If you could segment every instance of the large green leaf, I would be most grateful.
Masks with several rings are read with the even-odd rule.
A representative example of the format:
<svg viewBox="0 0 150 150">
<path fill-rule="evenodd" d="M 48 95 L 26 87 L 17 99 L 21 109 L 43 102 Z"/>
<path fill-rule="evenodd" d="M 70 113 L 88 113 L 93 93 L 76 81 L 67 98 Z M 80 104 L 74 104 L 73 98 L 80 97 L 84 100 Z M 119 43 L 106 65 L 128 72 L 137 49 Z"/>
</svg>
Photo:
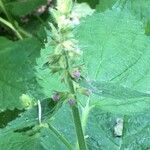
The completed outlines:
<svg viewBox="0 0 150 150">
<path fill-rule="evenodd" d="M 103 112 L 98 108 L 100 107 L 95 107 L 90 113 L 88 123 L 86 130 L 87 136 L 88 134 L 87 142 L 89 149 L 90 150 L 98 150 L 102 149 L 109 150 L 122 150 L 126 149 L 133 150 L 137 149 L 140 150 L 145 150 L 150 148 L 149 137 L 149 130 L 150 126 L 149 121 L 150 121 L 150 117 L 149 113 L 138 115 L 140 116 L 135 116 L 133 115 L 129 117 L 127 116 L 115 116 L 109 113 Z M 114 130 L 116 125 L 116 121 L 118 117 L 123 119 L 123 131 L 122 136 L 118 137 L 114 134 Z"/>
<path fill-rule="evenodd" d="M 10 132 L 9 132 L 6 134 L 1 134 L 0 137 L 1 140 L 0 141 L 1 150 L 36 150 L 48 150 L 52 149 L 59 150 L 66 150 L 65 146 L 61 143 L 57 137 L 48 129 L 46 128 L 42 128 L 39 132 L 34 135 L 30 136 L 25 134 Z"/>
<path fill-rule="evenodd" d="M 5 3 L 5 5 L 7 9 L 7 10 L 11 12 L 11 14 L 18 16 L 22 16 L 26 15 L 30 13 L 36 9 L 41 5 L 46 4 L 47 1 L 45 0 L 16 0 L 11 2 Z"/>
<path fill-rule="evenodd" d="M 50 99 L 46 99 L 41 102 L 42 114 L 42 124 L 39 124 L 38 117 L 38 106 L 36 105 L 28 110 L 20 114 L 20 116 L 16 119 L 8 123 L 8 125 L 0 130 L 0 139 L 1 139 L 0 143 L 0 147 L 5 150 L 13 149 L 17 150 L 21 150 L 32 149 L 34 147 L 40 150 L 47 150 L 51 148 L 57 150 L 64 150 L 66 149 L 62 143 L 58 139 L 54 133 L 50 130 L 46 124 L 47 123 L 49 123 L 57 128 L 61 134 L 63 133 L 68 140 L 71 139 L 71 141 L 68 141 L 75 145 L 75 135 L 74 128 L 70 113 L 67 107 L 66 106 L 62 108 L 58 111 L 63 101 L 58 102 L 58 103 L 53 101 Z M 9 141 L 10 146 L 6 146 Z M 58 112 L 55 116 L 53 115 L 57 112 Z"/>
<path fill-rule="evenodd" d="M 36 97 L 39 93 L 36 93 L 38 88 L 38 84 L 36 83 L 33 66 L 35 65 L 35 59 L 38 55 L 40 47 L 40 43 L 35 39 L 32 38 L 21 41 L 14 42 L 10 41 L 5 38 L 1 37 L 0 40 L 0 111 L 2 111 L 6 109 L 12 109 L 17 108 L 21 109 L 24 107 L 24 103 L 18 98 L 23 94 L 27 94 L 25 93 L 32 94 L 37 94 Z"/>
<path fill-rule="evenodd" d="M 110 98 L 105 98 L 91 97 L 91 104 L 98 100 L 97 103 L 90 113 L 88 124 L 86 132 L 87 136 L 88 146 L 90 150 L 109 149 L 115 150 L 124 149 L 149 149 L 149 142 L 147 137 L 149 134 L 149 113 L 145 113 L 141 115 L 128 117 L 126 116 L 115 116 L 111 114 L 105 112 L 108 111 L 115 112 L 124 114 L 125 113 L 130 114 L 137 111 L 144 110 L 145 108 L 149 108 L 149 98 L 139 99 L 131 99 L 127 96 L 125 101 L 120 98 L 118 98 L 123 96 L 126 89 L 119 88 L 120 87 L 131 88 L 129 89 L 136 90 L 146 93 L 149 93 L 149 81 L 150 77 L 149 70 L 149 53 L 150 55 L 149 46 L 149 38 L 144 35 L 143 25 L 139 22 L 127 12 L 122 12 L 115 10 L 111 11 L 107 11 L 101 14 L 95 14 L 87 19 L 83 20 L 82 24 L 75 31 L 77 39 L 80 41 L 80 45 L 84 52 L 84 59 L 86 63 L 88 71 L 87 74 L 91 79 L 99 80 L 102 83 L 108 83 L 104 85 L 102 84 L 100 85 L 95 82 L 94 87 L 98 88 L 99 87 L 105 91 L 105 95 Z M 117 137 L 114 135 L 114 131 L 116 120 L 118 117 L 123 119 L 123 134 L 121 137 Z M 118 97 L 116 92 L 122 91 Z M 109 87 L 114 89 L 108 91 Z M 106 110 L 103 112 L 102 109 Z"/>
<path fill-rule="evenodd" d="M 112 9 L 116 7 L 119 7 L 123 9 L 126 9 L 126 11 L 130 11 L 130 13 L 131 13 L 135 16 L 140 20 L 141 20 L 146 23 L 150 21 L 150 17 L 149 15 L 150 11 L 149 6 L 150 8 L 150 1 L 148 0 L 141 0 L 143 1 L 135 0 L 100 0 L 98 5 L 97 6 L 97 10 L 102 12 L 103 11 L 107 10 L 108 9 Z"/>
<path fill-rule="evenodd" d="M 102 12 L 108 9 L 116 9 L 114 8 L 125 9 L 127 11 L 128 11 L 134 15 L 137 19 L 142 21 L 144 23 L 145 27 L 145 31 L 148 36 L 150 33 L 150 17 L 149 15 L 150 11 L 149 6 L 150 8 L 150 1 L 148 0 L 141 0 L 143 1 L 135 0 L 99 0 L 99 4 L 97 6 L 97 11 Z"/>
<path fill-rule="evenodd" d="M 103 13 L 97 13 L 83 20 L 81 24 L 75 31 L 75 36 L 80 43 L 80 46 L 83 51 L 84 58 L 87 68 L 87 73 L 90 79 L 94 79 L 103 82 L 112 83 L 118 85 L 123 85 L 124 87 L 146 93 L 149 93 L 150 89 L 149 85 L 150 83 L 149 65 L 150 53 L 150 40 L 144 33 L 143 27 L 141 22 L 135 20 L 135 18 L 127 12 L 123 11 L 114 10 L 112 11 L 107 11 Z M 141 111 L 145 109 L 149 109 L 149 98 L 135 99 L 129 99 L 126 101 L 119 99 L 112 98 L 108 99 L 94 97 L 90 99 L 94 103 L 96 98 L 100 106 L 102 106 L 101 109 L 105 109 L 108 111 L 113 111 L 125 113 L 131 112 L 137 110 Z"/>
</svg>

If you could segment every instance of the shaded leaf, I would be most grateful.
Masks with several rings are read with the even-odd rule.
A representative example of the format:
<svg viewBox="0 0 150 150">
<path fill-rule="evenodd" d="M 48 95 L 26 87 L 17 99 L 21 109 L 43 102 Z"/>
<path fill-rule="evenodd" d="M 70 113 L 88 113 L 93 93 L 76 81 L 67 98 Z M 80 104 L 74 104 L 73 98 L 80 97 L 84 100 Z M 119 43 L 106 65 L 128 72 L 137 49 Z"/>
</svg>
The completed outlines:
<svg viewBox="0 0 150 150">
<path fill-rule="evenodd" d="M 62 143 L 58 139 L 52 132 L 45 123 L 49 123 L 48 122 L 58 128 L 58 129 L 60 133 L 65 135 L 68 139 L 75 139 L 72 137 L 75 137 L 74 132 L 71 131 L 74 130 L 73 126 L 68 109 L 61 108 L 60 111 L 58 111 L 63 101 L 57 103 L 53 101 L 50 99 L 46 99 L 41 102 L 42 112 L 42 123 L 43 124 L 39 125 L 38 118 L 38 107 L 37 105 L 24 112 L 15 120 L 9 123 L 8 124 L 5 128 L 0 130 L 0 139 L 1 139 L 0 143 L 0 147 L 7 150 L 12 149 L 20 150 L 33 149 L 33 147 L 40 150 L 47 150 L 52 148 L 56 150 L 64 150 L 66 149 Z M 8 142 L 9 142 L 9 146 L 6 146 Z M 59 112 L 56 114 L 54 113 Z M 73 144 L 72 140 L 71 141 Z"/>
<path fill-rule="evenodd" d="M 133 149 L 131 150 L 138 149 L 148 149 L 150 148 L 149 139 L 149 132 L 150 124 L 149 126 L 150 117 L 149 113 L 144 113 L 137 116 L 133 115 L 129 117 L 127 116 L 120 116 L 104 112 L 99 109 L 99 107 L 94 107 L 90 113 L 88 122 L 86 130 L 88 135 L 87 142 L 89 150 L 96 150 L 103 149 L 107 150 L 112 149 L 112 150 L 129 149 Z M 119 116 L 123 119 L 123 133 L 121 137 L 116 137 L 114 134 L 114 130 L 116 123 L 116 121 Z"/>
<path fill-rule="evenodd" d="M 6 109 L 12 109 L 16 108 L 21 109 L 25 107 L 25 104 L 18 98 L 24 93 L 32 94 L 36 96 L 40 93 L 37 94 L 38 89 L 38 85 L 36 81 L 34 71 L 35 59 L 38 55 L 41 44 L 35 39 L 34 38 L 28 39 L 21 41 L 12 42 L 2 37 L 0 39 L 0 111 L 2 111 Z"/>
<path fill-rule="evenodd" d="M 50 150 L 48 149 L 62 150 L 60 149 L 66 150 L 66 148 L 64 146 L 58 139 L 50 130 L 46 128 L 42 128 L 39 133 L 36 134 L 32 136 L 25 135 L 20 133 L 8 132 L 10 133 L 0 135 L 0 145 L 2 150 L 34 150 L 32 149 L 41 150 Z"/>
<path fill-rule="evenodd" d="M 7 132 L 6 133 L 10 131 L 22 131 L 23 133 L 24 129 L 30 128 L 29 129 L 39 125 L 39 120 L 38 116 L 39 114 L 38 109 L 38 105 L 34 105 L 36 106 L 33 106 L 33 108 L 31 108 L 24 112 L 19 114 L 19 117 L 12 121 L 8 123 L 6 127 L 5 128 L 1 130 L 1 134 L 3 131 L 3 133 Z M 52 99 L 46 99 L 41 102 L 42 114 L 41 113 L 42 117 L 42 123 L 43 123 L 49 120 L 58 110 L 61 106 L 63 101 L 58 102 L 58 103 L 53 101 Z"/>
<path fill-rule="evenodd" d="M 84 2 L 88 3 L 92 8 L 95 8 L 99 1 L 100 0 L 78 0 L 76 1 L 80 3 Z"/>
<path fill-rule="evenodd" d="M 46 4 L 47 1 L 45 0 L 22 0 L 24 1 L 20 0 L 16 0 L 11 2 L 5 3 L 5 5 L 6 7 L 9 12 L 12 12 L 10 13 L 16 16 L 22 16 L 26 15 L 30 13 L 36 9 L 41 5 Z"/>
</svg>

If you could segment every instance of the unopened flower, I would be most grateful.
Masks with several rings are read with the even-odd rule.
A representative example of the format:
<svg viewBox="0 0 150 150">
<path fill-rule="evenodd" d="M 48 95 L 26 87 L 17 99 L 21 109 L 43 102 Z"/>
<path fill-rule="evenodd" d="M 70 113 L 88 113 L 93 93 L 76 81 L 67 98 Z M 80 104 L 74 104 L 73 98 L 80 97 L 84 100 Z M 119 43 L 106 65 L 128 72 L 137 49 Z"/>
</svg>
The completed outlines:
<svg viewBox="0 0 150 150">
<path fill-rule="evenodd" d="M 71 75 L 72 75 L 73 78 L 78 79 L 80 78 L 81 74 L 82 73 L 78 70 L 74 70 Z"/>
<path fill-rule="evenodd" d="M 55 92 L 52 96 L 53 101 L 57 102 L 57 100 L 58 102 L 60 98 L 60 94 L 57 92 Z"/>
<path fill-rule="evenodd" d="M 80 21 L 78 15 L 76 13 L 72 13 L 71 16 L 72 24 L 73 26 L 81 24 L 80 23 Z"/>
<path fill-rule="evenodd" d="M 92 93 L 93 92 L 89 89 L 86 89 L 84 94 L 87 96 L 90 96 Z"/>
<path fill-rule="evenodd" d="M 74 106 L 76 103 L 77 102 L 73 99 L 69 99 L 68 102 L 70 106 Z"/>
<path fill-rule="evenodd" d="M 30 96 L 26 94 L 22 94 L 20 97 L 20 101 L 21 100 L 23 106 L 27 108 L 31 106 L 32 105 L 32 101 L 33 101 L 31 97 Z"/>
<path fill-rule="evenodd" d="M 67 14 L 71 11 L 73 3 L 72 0 L 57 0 L 57 9 L 63 14 Z"/>
<path fill-rule="evenodd" d="M 61 28 L 65 26 L 71 25 L 69 24 L 71 23 L 69 19 L 65 17 L 67 16 L 63 15 L 60 17 L 59 18 L 58 26 Z"/>
<path fill-rule="evenodd" d="M 74 48 L 74 43 L 70 40 L 65 41 L 63 42 L 63 46 L 64 46 L 66 50 L 73 50 Z"/>
</svg>

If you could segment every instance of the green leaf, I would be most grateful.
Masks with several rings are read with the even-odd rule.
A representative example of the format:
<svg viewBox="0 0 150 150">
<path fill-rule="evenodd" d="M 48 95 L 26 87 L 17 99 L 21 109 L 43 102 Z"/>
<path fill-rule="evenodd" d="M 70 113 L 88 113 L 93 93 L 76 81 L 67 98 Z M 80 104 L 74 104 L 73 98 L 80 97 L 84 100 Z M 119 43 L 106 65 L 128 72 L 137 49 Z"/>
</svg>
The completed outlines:
<svg viewBox="0 0 150 150">
<path fill-rule="evenodd" d="M 55 47 L 52 45 L 51 40 L 51 38 L 49 43 L 45 44 L 45 48 L 41 49 L 41 54 L 39 58 L 37 59 L 36 72 L 37 80 L 39 84 L 42 88 L 43 89 L 41 89 L 43 93 L 44 93 L 46 97 L 50 97 L 54 91 L 60 91 L 66 89 L 66 88 L 62 82 L 61 84 L 61 79 L 59 75 L 60 74 L 52 74 L 52 73 L 49 67 L 46 66 L 47 62 L 49 62 L 49 58 L 53 51 Z"/>
<path fill-rule="evenodd" d="M 150 94 L 149 93 L 145 93 L 127 88 L 117 84 L 118 83 L 97 82 L 99 81 L 81 81 L 81 85 L 82 85 L 92 91 L 93 93 L 103 97 L 110 98 L 119 99 L 123 100 L 135 98 L 145 98 L 150 97 Z"/>
<path fill-rule="evenodd" d="M 150 17 L 149 15 L 150 11 L 149 7 L 150 9 L 149 5 L 150 7 L 150 1 L 146 0 L 141 1 L 135 0 L 128 1 L 130 0 L 128 0 L 125 6 L 124 6 L 126 10 L 131 12 L 135 17 L 143 22 L 145 26 L 145 33 L 148 35 L 150 35 L 150 30 L 149 32 L 150 24 L 149 26 L 150 22 Z"/>
<path fill-rule="evenodd" d="M 67 138 L 74 139 L 75 136 L 72 130 L 74 130 L 70 114 L 69 113 L 68 109 L 64 108 L 64 107 L 59 111 L 58 111 L 62 104 L 63 100 L 63 99 L 59 102 L 55 102 L 50 99 L 46 99 L 41 102 L 42 114 L 42 122 L 43 123 L 39 124 L 38 119 L 38 106 L 36 105 L 32 108 L 20 114 L 20 116 L 16 119 L 8 123 L 8 125 L 4 128 L 0 130 L 0 139 L 1 139 L 0 143 L 0 147 L 5 149 L 8 150 L 13 148 L 14 149 L 18 150 L 22 149 L 24 150 L 29 149 L 33 149 L 33 146 L 37 147 L 40 150 L 42 149 L 45 150 L 52 148 L 56 150 L 65 150 L 65 148 L 63 144 L 58 139 L 54 133 L 50 130 L 46 124 L 48 122 L 52 125 L 56 126 L 61 134 L 64 133 Z M 8 147 L 6 146 L 9 141 L 10 146 Z M 68 116 L 70 120 L 68 120 Z M 57 114 L 55 113 L 58 112 Z M 66 121 L 64 122 L 65 119 Z"/>
<path fill-rule="evenodd" d="M 5 110 L 5 111 L 0 113 L 0 128 L 4 128 L 8 123 L 9 122 L 13 120 L 19 116 L 19 114 L 24 110 L 19 111 L 21 110 L 13 109 L 15 110 Z"/>
<path fill-rule="evenodd" d="M 19 0 L 14 0 L 16 1 L 5 3 L 5 5 L 6 9 L 12 14 L 16 16 L 23 16 L 28 14 L 32 12 L 40 6 L 44 4 L 46 4 L 47 1 L 45 0 L 23 0 L 25 1 Z"/>
<path fill-rule="evenodd" d="M 145 23 L 149 22 L 150 21 L 150 17 L 149 15 L 150 11 L 149 7 L 150 5 L 150 1 L 146 0 L 138 1 L 140 0 L 100 0 L 99 4 L 97 6 L 97 10 L 102 12 L 108 9 L 116 9 L 114 8 L 119 7 L 126 10 L 127 11 L 129 11 L 132 15 L 136 16 L 136 18 L 144 22 Z"/>
<path fill-rule="evenodd" d="M 112 11 L 107 11 L 103 13 L 96 13 L 89 17 L 83 20 L 81 24 L 75 30 L 75 36 L 78 41 L 80 41 L 80 47 L 83 51 L 83 55 L 85 63 L 87 67 L 87 74 L 89 78 L 93 80 L 97 80 L 101 82 L 105 82 L 123 86 L 127 88 L 145 93 L 149 93 L 150 89 L 148 85 L 150 84 L 149 64 L 150 54 L 149 47 L 150 49 L 150 41 L 148 37 L 144 34 L 143 25 L 133 17 L 130 13 L 123 11 L 114 10 Z M 142 111 L 149 109 L 149 98 L 132 99 L 128 99 L 125 101 L 121 101 L 120 99 L 112 98 L 104 98 L 92 97 L 91 100 L 92 103 L 99 103 L 100 108 L 105 110 L 110 111 L 121 113 L 126 113 L 133 112 L 137 110 Z"/>
<path fill-rule="evenodd" d="M 40 93 L 36 93 L 38 90 L 38 84 L 36 83 L 34 71 L 35 59 L 38 55 L 40 47 L 40 43 L 35 39 L 34 38 L 28 39 L 22 41 L 18 41 L 14 42 L 10 41 L 5 38 L 1 37 L 0 40 L 0 91 L 0 111 L 4 111 L 6 109 L 12 109 L 16 108 L 21 109 L 25 107 L 25 103 L 21 101 L 19 97 L 23 94 L 32 94 L 36 96 Z"/>
<path fill-rule="evenodd" d="M 72 12 L 78 16 L 80 18 L 88 16 L 86 15 L 91 15 L 94 11 L 94 9 L 91 9 L 89 5 L 85 3 L 80 3 L 82 4 L 75 4 L 72 10 Z"/>
<path fill-rule="evenodd" d="M 77 0 L 77 2 L 81 3 L 85 2 L 89 4 L 92 8 L 95 8 L 99 1 L 100 0 Z"/>
<path fill-rule="evenodd" d="M 48 26 L 49 19 L 45 18 L 48 16 L 44 15 L 46 16 L 42 15 L 44 16 L 38 16 L 36 17 L 32 16 L 30 17 L 28 22 L 27 23 L 23 25 L 23 27 L 27 32 L 31 34 L 39 40 L 40 40 L 43 45 L 45 43 L 43 42 L 47 37 L 45 29 L 47 25 Z"/>
<path fill-rule="evenodd" d="M 99 4 L 97 5 L 96 10 L 102 12 L 108 9 L 112 9 L 112 8 L 118 0 L 99 0 Z"/>
<path fill-rule="evenodd" d="M 39 125 L 39 121 L 38 118 L 39 114 L 38 109 L 38 105 L 36 105 L 32 107 L 28 109 L 29 110 L 23 112 L 19 114 L 19 117 L 12 121 L 6 124 L 8 125 L 3 129 L 2 129 L 1 133 L 6 133 L 10 131 L 14 131 L 18 132 L 20 131 L 24 132 L 25 129 L 29 129 L 29 130 Z M 41 101 L 41 106 L 42 112 L 41 117 L 42 115 L 42 123 L 44 123 L 51 119 L 51 118 L 58 110 L 61 106 L 63 102 L 63 100 L 58 103 L 53 101 L 52 99 L 43 99 L 45 100 Z"/>
<path fill-rule="evenodd" d="M 46 128 L 42 128 L 37 134 L 30 136 L 24 134 L 18 133 L 10 132 L 6 134 L 1 134 L 0 137 L 0 145 L 2 150 L 34 150 L 32 149 L 41 150 L 47 150 L 51 149 L 60 150 L 66 150 L 65 146 L 61 143 L 57 137 L 48 129 Z"/>
<path fill-rule="evenodd" d="M 104 112 L 99 109 L 99 107 L 96 107 L 91 110 L 89 117 L 88 124 L 86 130 L 87 136 L 88 134 L 87 143 L 89 150 L 96 150 L 103 149 L 107 150 L 112 149 L 110 150 L 130 149 L 148 149 L 150 148 L 149 139 L 149 130 L 150 126 L 149 122 L 150 118 L 150 114 L 148 113 L 144 113 L 137 116 L 133 115 L 129 117 L 127 116 L 119 116 Z M 116 127 L 116 122 L 117 118 L 122 118 L 123 120 L 123 131 L 122 136 L 119 137 L 115 136 L 114 131 L 115 125 Z"/>
<path fill-rule="evenodd" d="M 135 0 L 128 0 L 128 1 L 126 0 L 127 2 L 125 7 L 129 10 L 130 10 L 131 13 L 139 19 L 143 21 L 145 23 L 149 22 L 150 21 L 150 17 L 149 15 L 150 11 L 149 7 L 150 5 L 150 1 L 146 0 L 141 1 Z"/>
<path fill-rule="evenodd" d="M 149 32 L 150 24 L 149 26 L 150 22 L 150 17 L 149 15 L 150 11 L 149 7 L 150 5 L 150 1 L 146 0 L 138 1 L 140 0 L 100 0 L 98 5 L 97 6 L 97 11 L 102 12 L 109 9 L 116 9 L 114 8 L 125 9 L 123 10 L 128 11 L 139 20 L 140 20 L 144 23 L 145 27 L 145 33 L 148 35 L 150 35 L 150 30 Z"/>
</svg>

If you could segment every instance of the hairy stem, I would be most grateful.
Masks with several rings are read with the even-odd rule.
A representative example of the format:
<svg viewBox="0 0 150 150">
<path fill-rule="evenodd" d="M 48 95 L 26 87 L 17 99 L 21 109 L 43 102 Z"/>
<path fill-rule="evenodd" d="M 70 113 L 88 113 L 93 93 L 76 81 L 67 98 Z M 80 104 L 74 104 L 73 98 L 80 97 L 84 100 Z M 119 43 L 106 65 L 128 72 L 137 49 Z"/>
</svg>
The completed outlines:
<svg viewBox="0 0 150 150">
<path fill-rule="evenodd" d="M 84 137 L 83 131 L 81 123 L 80 115 L 77 103 L 75 104 L 77 105 L 72 106 L 72 111 L 75 127 L 77 136 L 79 148 L 81 150 L 86 150 L 86 143 Z M 75 95 L 75 91 L 72 79 L 71 79 L 69 71 L 69 62 L 68 57 L 66 52 L 64 50 L 64 54 L 66 62 L 67 78 L 67 82 L 71 93 L 74 95 Z M 76 99 L 76 96 L 75 97 Z"/>
<path fill-rule="evenodd" d="M 73 150 L 72 145 L 71 147 L 70 142 L 69 144 L 67 139 L 66 141 L 66 138 L 61 134 L 52 126 L 49 124 L 48 125 L 50 130 L 58 137 L 60 141 L 62 141 L 64 145 L 69 149 L 67 150 Z"/>
</svg>

